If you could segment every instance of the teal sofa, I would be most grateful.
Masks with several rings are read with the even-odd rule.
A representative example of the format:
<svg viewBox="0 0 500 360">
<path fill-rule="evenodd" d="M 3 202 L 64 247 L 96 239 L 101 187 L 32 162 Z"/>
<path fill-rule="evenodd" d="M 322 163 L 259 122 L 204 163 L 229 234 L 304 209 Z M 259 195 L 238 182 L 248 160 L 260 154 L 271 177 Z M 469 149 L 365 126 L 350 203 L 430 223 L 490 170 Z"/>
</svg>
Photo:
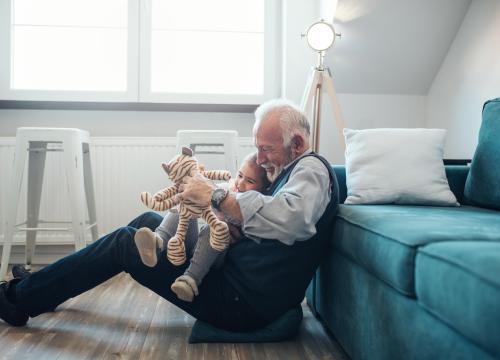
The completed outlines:
<svg viewBox="0 0 500 360">
<path fill-rule="evenodd" d="M 388 205 L 341 205 L 333 227 L 330 249 L 307 291 L 307 303 L 352 359 L 500 359 L 500 98 L 485 103 L 478 145 L 471 166 L 445 166 L 450 187 L 462 206 L 458 207 L 443 207 Z M 334 166 L 340 188 L 340 202 L 346 199 L 345 168 Z"/>
</svg>

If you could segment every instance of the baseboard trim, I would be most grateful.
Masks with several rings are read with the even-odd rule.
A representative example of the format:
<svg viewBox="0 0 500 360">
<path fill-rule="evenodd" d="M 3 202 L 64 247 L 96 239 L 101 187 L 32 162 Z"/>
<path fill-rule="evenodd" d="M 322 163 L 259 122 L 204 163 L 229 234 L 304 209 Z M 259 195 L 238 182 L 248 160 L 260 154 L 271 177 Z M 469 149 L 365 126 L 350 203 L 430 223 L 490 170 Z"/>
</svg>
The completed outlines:
<svg viewBox="0 0 500 360">
<path fill-rule="evenodd" d="M 32 260 L 32 264 L 37 265 L 44 265 L 53 263 L 58 260 L 68 255 L 73 253 L 75 250 L 74 245 L 53 245 L 45 244 L 42 246 L 38 246 L 35 248 L 35 252 L 34 256 Z M 25 264 L 25 245 L 13 245 L 12 247 L 10 259 L 9 264 Z M 3 246 L 0 246 L 0 250 L 3 251 Z"/>
</svg>

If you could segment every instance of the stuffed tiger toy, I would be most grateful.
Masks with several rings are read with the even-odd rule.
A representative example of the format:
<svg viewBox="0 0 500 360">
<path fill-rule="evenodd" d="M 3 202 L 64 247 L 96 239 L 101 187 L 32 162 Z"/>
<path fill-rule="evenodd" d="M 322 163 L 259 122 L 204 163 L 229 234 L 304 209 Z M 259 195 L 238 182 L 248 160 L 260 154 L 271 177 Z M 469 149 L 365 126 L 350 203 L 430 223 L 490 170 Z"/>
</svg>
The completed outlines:
<svg viewBox="0 0 500 360">
<path fill-rule="evenodd" d="M 206 221 L 210 228 L 210 243 L 211 247 L 218 251 L 222 251 L 229 245 L 229 231 L 226 223 L 218 219 L 212 210 L 211 206 L 200 206 L 188 200 L 180 200 L 175 196 L 178 192 L 178 187 L 186 176 L 193 176 L 199 173 L 209 179 L 214 180 L 222 180 L 226 181 L 231 178 L 231 174 L 227 171 L 217 170 L 207 171 L 200 169 L 197 159 L 193 157 L 193 153 L 191 149 L 183 146 L 181 154 L 174 157 L 168 164 L 162 163 L 162 167 L 175 184 L 160 191 L 153 195 L 147 192 L 141 192 L 141 200 L 148 208 L 158 211 L 165 211 L 179 204 L 179 221 L 176 233 L 168 242 L 167 247 L 167 256 L 169 261 L 175 265 L 182 265 L 186 260 L 186 254 L 184 242 L 189 222 L 191 218 L 201 218 Z"/>
</svg>

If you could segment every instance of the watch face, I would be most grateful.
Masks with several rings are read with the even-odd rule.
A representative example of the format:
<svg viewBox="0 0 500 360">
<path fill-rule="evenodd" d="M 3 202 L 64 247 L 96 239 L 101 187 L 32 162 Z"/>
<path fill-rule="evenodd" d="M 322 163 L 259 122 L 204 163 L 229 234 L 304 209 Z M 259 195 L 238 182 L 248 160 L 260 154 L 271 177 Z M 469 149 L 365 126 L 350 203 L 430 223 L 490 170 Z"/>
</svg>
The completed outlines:
<svg viewBox="0 0 500 360">
<path fill-rule="evenodd" d="M 211 198 L 212 205 L 213 207 L 218 208 L 221 202 L 225 199 L 226 195 L 226 191 L 223 189 L 218 188 L 217 190 L 216 188 L 212 194 L 212 200 Z"/>
</svg>

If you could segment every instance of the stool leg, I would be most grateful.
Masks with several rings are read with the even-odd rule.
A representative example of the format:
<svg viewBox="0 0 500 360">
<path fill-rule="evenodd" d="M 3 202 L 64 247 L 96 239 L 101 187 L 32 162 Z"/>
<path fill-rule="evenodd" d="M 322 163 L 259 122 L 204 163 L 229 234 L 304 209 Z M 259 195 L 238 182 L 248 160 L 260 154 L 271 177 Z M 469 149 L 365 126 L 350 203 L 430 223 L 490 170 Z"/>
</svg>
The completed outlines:
<svg viewBox="0 0 500 360">
<path fill-rule="evenodd" d="M 11 251 L 11 249 L 14 232 L 15 223 L 17 219 L 17 213 L 19 196 L 22 185 L 22 179 L 26 157 L 28 143 L 19 139 L 16 143 L 13 165 L 13 173 L 11 179 L 10 190 L 8 194 L 6 212 L 6 218 L 4 230 L 4 241 L 0 271 L 0 281 L 6 278 Z"/>
<path fill-rule="evenodd" d="M 85 192 L 88 210 L 89 216 L 89 224 L 96 224 L 91 227 L 91 232 L 93 241 L 96 241 L 98 238 L 98 232 L 96 211 L 95 198 L 95 194 L 94 190 L 91 163 L 89 145 L 88 143 L 82 143 L 83 153 L 83 166 L 84 176 Z"/>
<path fill-rule="evenodd" d="M 66 174 L 68 185 L 69 197 L 70 201 L 73 230 L 75 238 L 75 249 L 79 250 L 85 247 L 85 225 L 86 221 L 85 214 L 85 195 L 84 180 L 82 147 L 81 143 L 69 142 L 71 143 L 63 143 Z"/>
<path fill-rule="evenodd" d="M 34 228 L 38 227 L 40 204 L 43 182 L 47 143 L 45 142 L 31 141 L 29 147 L 28 173 L 27 206 L 27 228 Z M 26 248 L 25 259 L 26 269 L 30 270 L 35 248 L 37 232 L 36 230 L 28 230 L 26 234 Z"/>
</svg>

